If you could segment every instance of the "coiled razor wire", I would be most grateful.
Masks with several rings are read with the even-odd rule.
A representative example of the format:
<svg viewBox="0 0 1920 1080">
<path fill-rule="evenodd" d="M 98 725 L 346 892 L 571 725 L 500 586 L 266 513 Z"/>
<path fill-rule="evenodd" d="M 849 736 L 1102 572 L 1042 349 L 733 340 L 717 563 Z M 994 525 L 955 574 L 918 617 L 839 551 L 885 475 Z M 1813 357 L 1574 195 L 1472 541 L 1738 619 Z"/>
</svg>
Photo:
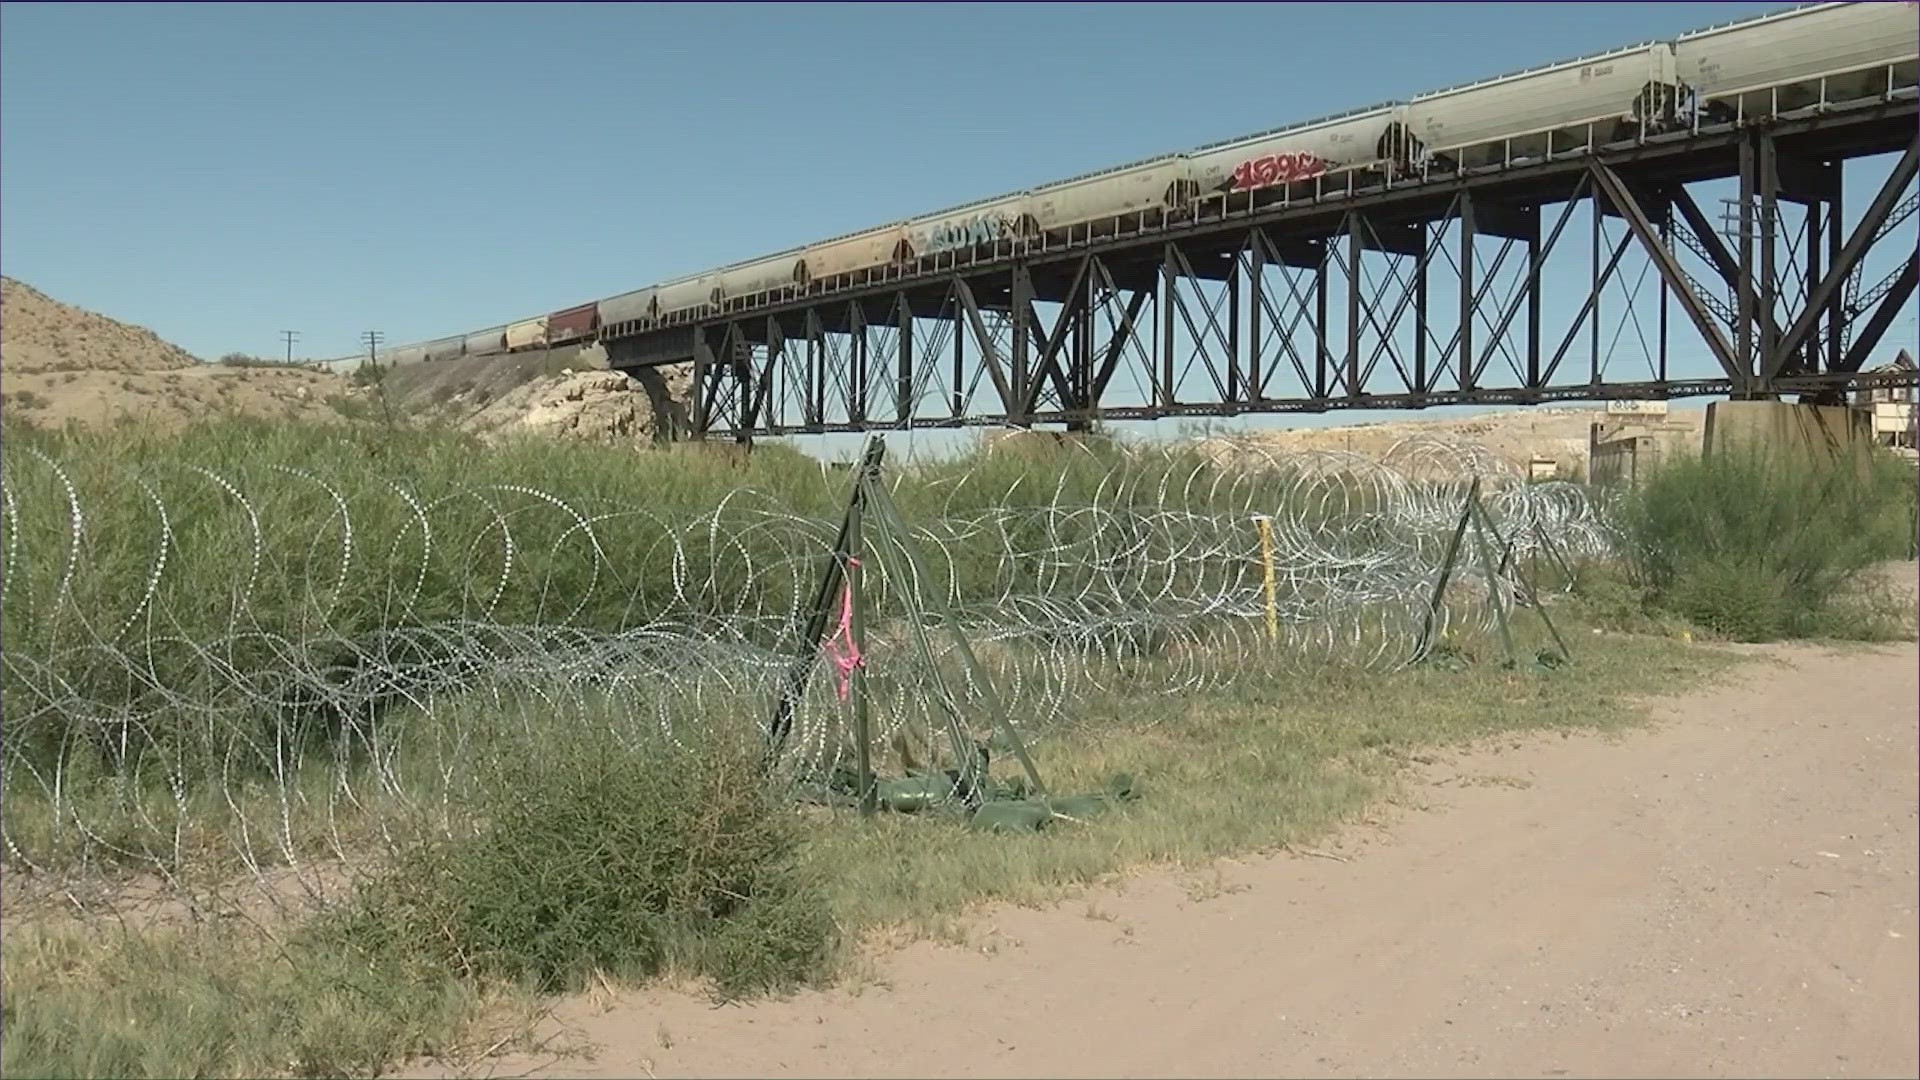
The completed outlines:
<svg viewBox="0 0 1920 1080">
<path fill-rule="evenodd" d="M 790 513 L 773 494 L 737 491 L 707 512 L 677 514 L 510 484 L 425 492 L 384 476 L 318 476 L 281 467 L 226 473 L 164 463 L 102 481 L 103 472 L 32 450 L 7 456 L 0 482 L 0 607 L 5 629 L 0 830 L 13 893 L 24 879 L 77 898 L 84 884 L 135 879 L 185 893 L 222 874 L 268 885 L 271 898 L 319 897 L 377 864 L 400 820 L 462 829 L 467 796 L 509 734 L 555 744 L 590 728 L 670 752 L 712 726 L 761 727 L 791 665 L 837 521 Z M 1613 547 L 1602 509 L 1582 485 L 1533 482 L 1478 447 L 1423 438 L 1401 443 L 1383 458 L 1208 443 L 1207 452 L 1132 450 L 1088 488 L 1059 476 L 976 471 L 930 479 L 909 468 L 888 474 L 889 489 L 927 512 L 867 561 L 867 678 L 877 744 L 939 746 L 949 710 L 982 707 L 973 667 L 956 662 L 948 634 L 930 633 L 931 653 L 911 647 L 910 623 L 957 625 L 1026 744 L 1080 721 L 1092 701 L 1197 693 L 1334 663 L 1381 672 L 1415 661 L 1430 592 L 1472 480 L 1516 561 L 1551 543 L 1563 559 L 1603 556 Z M 816 677 L 795 710 L 780 777 L 818 776 L 853 757 L 845 710 L 829 677 Z M 1487 628 L 1490 590 L 1511 605 L 1518 582 L 1463 558 L 1435 615 L 1439 632 Z M 930 680 L 963 700 L 934 700 Z"/>
</svg>

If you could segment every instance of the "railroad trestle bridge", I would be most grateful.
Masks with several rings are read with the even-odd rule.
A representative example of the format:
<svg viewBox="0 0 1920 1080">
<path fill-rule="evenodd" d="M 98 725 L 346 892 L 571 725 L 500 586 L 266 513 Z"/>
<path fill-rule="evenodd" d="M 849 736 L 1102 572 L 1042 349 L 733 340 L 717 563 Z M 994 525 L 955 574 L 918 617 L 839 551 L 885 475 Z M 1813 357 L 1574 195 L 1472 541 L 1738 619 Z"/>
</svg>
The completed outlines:
<svg viewBox="0 0 1920 1080">
<path fill-rule="evenodd" d="M 602 329 L 611 366 L 624 369 L 693 362 L 689 436 L 734 438 L 904 428 L 1062 425 L 1072 431 L 1110 420 L 1709 395 L 1830 401 L 1869 385 L 1911 385 L 1913 373 L 1862 373 L 1920 279 L 1918 255 L 1867 275 L 1869 257 L 1916 209 L 1916 103 L 1911 96 L 1832 108 L 1816 116 L 1658 136 L 1470 174 L 1380 180 L 1265 206 L 1223 195 L 1182 213 L 1112 219 L 1062 236 L 1017 237 L 947 265 L 884 268 L 836 291 L 745 300 L 690 324 L 632 333 Z M 1899 154 L 1872 198 L 1855 212 L 1842 204 L 1848 163 Z M 1702 207 L 1691 186 L 1737 178 L 1740 196 L 1723 207 Z M 1624 371 L 1617 347 L 1630 325 L 1638 353 Z M 1685 372 L 1674 356 L 1711 359 Z"/>
</svg>

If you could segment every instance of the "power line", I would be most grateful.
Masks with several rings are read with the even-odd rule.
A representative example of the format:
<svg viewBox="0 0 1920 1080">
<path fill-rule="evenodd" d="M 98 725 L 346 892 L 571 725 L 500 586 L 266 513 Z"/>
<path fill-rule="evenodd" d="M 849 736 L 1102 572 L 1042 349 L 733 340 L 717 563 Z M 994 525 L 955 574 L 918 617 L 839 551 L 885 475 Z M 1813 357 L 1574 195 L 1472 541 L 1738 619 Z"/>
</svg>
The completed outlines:
<svg viewBox="0 0 1920 1080">
<path fill-rule="evenodd" d="M 377 364 L 377 349 L 384 339 L 384 333 L 376 330 L 369 330 L 362 333 L 362 339 L 367 349 L 367 354 L 369 363 Z"/>
<path fill-rule="evenodd" d="M 282 330 L 280 333 L 285 343 L 285 350 L 286 362 L 291 366 L 293 358 L 293 346 L 300 333 L 296 330 Z"/>
</svg>

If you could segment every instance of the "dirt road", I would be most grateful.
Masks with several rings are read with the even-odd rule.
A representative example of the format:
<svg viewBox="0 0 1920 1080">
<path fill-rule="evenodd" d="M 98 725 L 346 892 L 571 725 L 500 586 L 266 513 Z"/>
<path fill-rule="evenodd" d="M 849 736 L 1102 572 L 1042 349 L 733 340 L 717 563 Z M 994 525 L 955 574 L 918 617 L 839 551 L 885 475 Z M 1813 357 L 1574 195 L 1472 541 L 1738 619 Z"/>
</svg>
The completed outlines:
<svg viewBox="0 0 1920 1080">
<path fill-rule="evenodd" d="M 1797 646 L 1747 670 L 1744 684 L 1655 707 L 1662 726 L 1614 740 L 1557 738 L 1455 757 L 1431 769 L 1417 790 L 1433 811 L 1403 815 L 1381 836 L 1350 840 L 1335 858 L 1283 857 L 1226 866 L 1224 893 L 1202 900 L 1172 876 L 1148 876 L 1049 911 L 987 911 L 993 955 L 922 944 L 881 961 L 891 988 L 721 1009 L 671 993 L 632 995 L 604 1011 L 569 1003 L 559 1018 L 599 1046 L 594 1057 L 549 1063 L 546 1073 L 579 1076 L 1916 1076 L 1920 1036 L 1916 904 L 1916 648 L 1906 645 L 1840 653 Z M 540 1066 L 524 1058 L 490 1066 L 504 1076 Z"/>
</svg>

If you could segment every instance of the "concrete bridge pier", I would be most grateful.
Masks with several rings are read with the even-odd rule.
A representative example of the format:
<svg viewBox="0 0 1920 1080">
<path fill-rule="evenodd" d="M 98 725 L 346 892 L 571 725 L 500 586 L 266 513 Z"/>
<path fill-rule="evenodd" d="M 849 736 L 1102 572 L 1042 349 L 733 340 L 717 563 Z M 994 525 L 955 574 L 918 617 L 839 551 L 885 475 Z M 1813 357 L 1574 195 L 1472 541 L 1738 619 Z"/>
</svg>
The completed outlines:
<svg viewBox="0 0 1920 1080">
<path fill-rule="evenodd" d="M 1707 408 L 1703 440 L 1703 453 L 1709 455 L 1741 445 L 1759 445 L 1836 457 L 1866 450 L 1873 442 L 1870 416 L 1848 406 L 1765 400 L 1732 400 L 1711 403 Z"/>
</svg>

